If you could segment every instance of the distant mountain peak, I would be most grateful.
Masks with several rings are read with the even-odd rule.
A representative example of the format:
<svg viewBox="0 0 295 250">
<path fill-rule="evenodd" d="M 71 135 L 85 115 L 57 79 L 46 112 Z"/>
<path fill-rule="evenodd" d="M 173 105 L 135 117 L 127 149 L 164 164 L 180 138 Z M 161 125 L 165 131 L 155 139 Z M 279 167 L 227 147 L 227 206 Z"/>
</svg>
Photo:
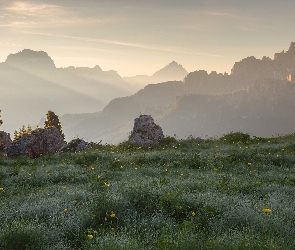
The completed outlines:
<svg viewBox="0 0 295 250">
<path fill-rule="evenodd" d="M 46 52 L 42 51 L 36 51 L 29 49 L 25 49 L 21 51 L 14 54 L 9 54 L 5 62 L 6 63 L 12 66 L 14 66 L 18 68 L 27 69 L 54 69 L 56 68 L 54 62 L 51 58 Z"/>
<path fill-rule="evenodd" d="M 183 67 L 182 65 L 177 63 L 176 61 L 173 61 L 171 62 L 163 68 L 153 74 L 152 77 L 161 80 L 167 80 L 165 81 L 172 80 L 183 80 L 184 78 L 188 73 Z"/>
<path fill-rule="evenodd" d="M 180 65 L 175 61 L 171 61 L 173 62 L 169 63 L 169 65 Z"/>
</svg>

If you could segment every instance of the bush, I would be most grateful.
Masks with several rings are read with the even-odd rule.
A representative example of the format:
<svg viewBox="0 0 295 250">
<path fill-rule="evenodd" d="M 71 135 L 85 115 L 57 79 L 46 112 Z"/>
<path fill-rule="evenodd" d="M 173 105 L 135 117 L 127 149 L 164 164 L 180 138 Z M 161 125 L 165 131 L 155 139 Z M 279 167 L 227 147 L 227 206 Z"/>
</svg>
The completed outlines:
<svg viewBox="0 0 295 250">
<path fill-rule="evenodd" d="M 178 141 L 173 137 L 168 136 L 166 137 L 165 137 L 159 141 L 159 145 L 177 145 L 178 143 Z"/>
<path fill-rule="evenodd" d="M 234 132 L 236 133 L 231 132 L 231 133 L 225 135 L 218 140 L 225 142 L 226 143 L 248 143 L 250 139 L 250 135 L 245 133 L 239 132 Z"/>
<path fill-rule="evenodd" d="M 74 139 L 68 143 L 65 147 L 62 148 L 61 152 L 75 152 L 77 147 L 82 141 L 82 139 L 78 138 L 76 138 Z"/>
</svg>

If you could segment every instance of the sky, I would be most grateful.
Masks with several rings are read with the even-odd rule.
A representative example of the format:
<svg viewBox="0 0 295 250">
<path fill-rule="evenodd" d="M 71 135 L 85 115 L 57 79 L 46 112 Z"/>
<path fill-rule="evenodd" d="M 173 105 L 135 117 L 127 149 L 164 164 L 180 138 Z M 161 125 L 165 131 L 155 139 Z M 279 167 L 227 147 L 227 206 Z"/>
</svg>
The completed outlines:
<svg viewBox="0 0 295 250">
<path fill-rule="evenodd" d="M 9 54 L 18 52 L 24 49 L 41 50 L 47 52 L 54 61 L 57 67 L 93 67 L 98 64 L 103 70 L 115 70 L 122 76 L 149 75 L 175 60 L 190 72 L 197 70 L 217 71 L 222 73 L 230 71 L 234 63 L 248 56 L 259 58 L 266 56 L 273 58 L 274 53 L 289 49 L 290 41 L 295 41 L 295 0 L 153 0 L 34 0 L 28 1 L 0 0 L 0 62 L 4 62 Z"/>
</svg>

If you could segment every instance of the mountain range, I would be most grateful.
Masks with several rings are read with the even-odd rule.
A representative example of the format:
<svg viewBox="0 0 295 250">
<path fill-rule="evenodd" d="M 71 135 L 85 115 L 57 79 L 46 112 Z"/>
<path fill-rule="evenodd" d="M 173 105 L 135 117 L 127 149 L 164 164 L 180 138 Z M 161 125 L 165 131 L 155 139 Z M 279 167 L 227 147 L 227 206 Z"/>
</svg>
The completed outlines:
<svg viewBox="0 0 295 250">
<path fill-rule="evenodd" d="M 252 56 L 235 63 L 230 74 L 219 74 L 215 72 L 208 73 L 202 70 L 189 73 L 182 81 L 171 81 L 148 85 L 133 95 L 112 100 L 102 111 L 82 117 L 69 115 L 60 117 L 65 131 L 72 135 L 77 135 L 89 140 L 116 143 L 127 139 L 133 125 L 133 119 L 142 114 L 151 114 L 162 128 L 165 134 L 169 136 L 175 135 L 179 138 L 185 138 L 190 136 L 201 137 L 212 137 L 235 131 L 239 131 L 258 136 L 270 136 L 295 132 L 295 81 L 287 81 L 287 76 L 295 72 L 295 43 L 292 42 L 287 52 L 276 53 L 273 59 L 266 57 L 258 59 Z"/>
<path fill-rule="evenodd" d="M 60 119 L 67 141 L 76 136 L 86 140 L 99 141 L 106 143 L 117 143 L 127 139 L 133 125 L 133 120 L 141 114 L 150 114 L 163 129 L 166 136 L 177 136 L 178 138 L 216 136 L 233 131 L 239 131 L 258 136 L 268 136 L 295 132 L 295 83 L 294 79 L 295 67 L 295 43 L 291 42 L 289 50 L 274 54 L 274 58 L 264 57 L 258 60 L 253 56 L 248 57 L 234 64 L 230 74 L 213 72 L 209 73 L 203 70 L 199 70 L 188 73 L 180 64 L 173 62 L 151 76 L 141 77 L 147 81 L 154 81 L 136 92 L 134 85 L 145 86 L 138 76 L 123 79 L 114 71 L 102 71 L 99 66 L 92 68 L 56 68 L 51 58 L 44 52 L 35 52 L 28 49 L 13 55 L 9 55 L 6 61 L 0 65 L 1 101 L 0 105 L 3 115 L 6 109 L 18 118 L 19 127 L 23 124 L 32 124 L 36 119 L 40 119 L 50 109 L 60 114 Z M 3 117 L 3 121 L 11 126 L 8 120 Z M 43 125 L 42 119 L 39 125 Z"/>
<path fill-rule="evenodd" d="M 76 113 L 90 113 L 100 111 L 113 99 L 117 97 L 128 96 L 135 93 L 139 87 L 135 84 L 131 85 L 125 80 L 114 70 L 107 71 L 103 71 L 98 65 L 93 68 L 83 67 L 77 67 L 57 68 L 54 62 L 46 52 L 42 51 L 34 51 L 29 49 L 25 49 L 15 54 L 11 54 L 7 57 L 6 61 L 0 64 L 0 106 L 4 123 L 2 129 L 13 133 L 12 128 L 17 131 L 22 125 L 37 124 L 40 120 L 46 114 L 48 110 L 54 110 L 57 114 Z M 169 67 L 162 74 L 158 72 L 159 78 L 165 79 L 164 73 L 169 74 Z M 170 71 L 175 69 L 175 67 L 170 67 Z"/>
</svg>

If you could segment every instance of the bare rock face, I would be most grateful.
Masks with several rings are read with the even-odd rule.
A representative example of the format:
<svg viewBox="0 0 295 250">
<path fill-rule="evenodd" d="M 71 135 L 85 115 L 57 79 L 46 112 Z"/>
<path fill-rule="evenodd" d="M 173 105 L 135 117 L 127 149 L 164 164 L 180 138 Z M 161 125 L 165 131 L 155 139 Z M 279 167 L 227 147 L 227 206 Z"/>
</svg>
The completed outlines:
<svg viewBox="0 0 295 250">
<path fill-rule="evenodd" d="M 0 131 L 0 151 L 4 151 L 5 152 L 7 147 L 10 145 L 11 145 L 12 141 L 10 137 L 10 134 L 3 131 Z"/>
<path fill-rule="evenodd" d="M 140 117 L 135 119 L 134 122 L 134 126 L 129 141 L 131 145 L 138 146 L 145 148 L 158 144 L 161 139 L 164 138 L 162 128 L 154 123 L 154 119 L 149 115 L 141 115 Z"/>
<path fill-rule="evenodd" d="M 33 158 L 39 157 L 41 155 L 47 154 L 51 154 L 57 152 L 65 143 L 63 138 L 57 128 L 52 127 L 44 129 L 40 128 L 33 131 L 29 134 L 24 134 L 9 146 L 8 146 L 6 150 L 7 156 L 11 158 L 23 155 L 28 155 Z"/>
</svg>

